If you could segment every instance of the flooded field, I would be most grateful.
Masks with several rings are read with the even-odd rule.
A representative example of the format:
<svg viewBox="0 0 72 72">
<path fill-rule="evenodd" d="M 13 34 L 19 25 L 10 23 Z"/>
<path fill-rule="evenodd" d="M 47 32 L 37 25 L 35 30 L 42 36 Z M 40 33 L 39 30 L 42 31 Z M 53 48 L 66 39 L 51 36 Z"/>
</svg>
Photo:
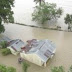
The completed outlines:
<svg viewBox="0 0 72 72">
<path fill-rule="evenodd" d="M 4 34 L 2 34 L 12 39 L 18 39 L 18 38 L 24 41 L 25 43 L 26 40 L 33 39 L 33 38 L 41 40 L 42 39 L 48 39 L 53 41 L 56 45 L 56 50 L 57 48 L 55 56 L 49 61 L 47 67 L 45 68 L 40 67 L 34 64 L 30 63 L 30 68 L 29 66 L 28 72 L 50 72 L 51 67 L 55 66 L 59 66 L 63 65 L 67 71 L 70 66 L 71 64 L 72 66 L 72 33 L 71 32 L 67 32 L 59 31 L 51 30 L 36 28 L 28 27 L 19 25 L 11 24 L 7 24 L 9 25 L 5 25 L 6 30 Z M 17 62 L 17 60 L 18 56 L 8 55 L 10 56 L 5 56 L 5 57 L 0 54 L 0 63 L 5 64 L 8 66 L 14 66 L 17 70 L 17 72 L 22 72 L 21 64 L 20 66 Z"/>
</svg>

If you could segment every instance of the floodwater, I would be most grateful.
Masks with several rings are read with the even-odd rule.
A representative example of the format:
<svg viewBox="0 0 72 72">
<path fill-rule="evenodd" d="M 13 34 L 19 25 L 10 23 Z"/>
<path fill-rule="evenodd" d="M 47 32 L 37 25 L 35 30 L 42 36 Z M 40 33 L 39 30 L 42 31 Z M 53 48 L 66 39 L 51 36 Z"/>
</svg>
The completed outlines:
<svg viewBox="0 0 72 72">
<path fill-rule="evenodd" d="M 55 43 L 57 51 L 56 49 L 56 51 L 55 55 L 48 63 L 47 67 L 45 68 L 40 67 L 34 64 L 30 63 L 30 68 L 29 66 L 28 72 L 52 72 L 50 71 L 51 67 L 57 66 L 61 66 L 61 65 L 65 67 L 66 72 L 67 72 L 68 68 L 69 70 L 70 65 L 72 65 L 72 33 L 71 32 L 67 32 L 59 31 L 51 30 L 36 28 L 28 27 L 19 25 L 11 24 L 7 24 L 9 25 L 5 25 L 5 29 L 6 29 L 5 33 L 2 35 L 4 35 L 12 39 L 17 39 L 18 38 L 24 41 L 25 42 L 27 40 L 35 38 L 33 39 L 39 39 L 39 40 L 43 39 L 47 39 L 51 40 Z M 21 64 L 20 66 L 17 62 L 18 56 L 8 55 L 10 56 L 5 56 L 5 57 L 0 54 L 0 63 L 5 64 L 8 66 L 14 66 L 17 70 L 17 72 L 22 72 L 22 71 Z"/>
<path fill-rule="evenodd" d="M 35 5 L 35 1 L 34 3 L 33 0 L 15 0 L 15 7 L 13 8 L 14 14 L 15 22 L 26 24 L 31 25 L 41 26 L 42 25 L 36 22 L 32 21 L 32 15 L 31 15 L 34 9 L 32 8 L 35 7 L 36 3 Z M 62 7 L 63 11 L 63 16 L 62 14 L 61 18 L 59 18 L 57 22 L 55 21 L 56 22 L 53 21 L 49 22 L 46 24 L 45 25 L 46 27 L 50 25 L 48 24 L 52 25 L 50 24 L 55 25 L 60 25 L 64 31 L 65 29 L 66 31 L 68 24 L 67 26 L 64 22 L 64 18 L 67 13 L 71 14 L 72 12 L 72 0 L 44 0 L 47 2 L 52 3 L 56 3 L 57 5 L 57 7 Z"/>
<path fill-rule="evenodd" d="M 30 68 L 29 66 L 28 72 L 50 72 L 51 67 L 55 66 L 59 66 L 63 65 L 65 68 L 66 72 L 67 72 L 68 68 L 69 70 L 70 65 L 72 65 L 72 34 L 71 32 L 67 32 L 59 31 L 51 30 L 36 28 L 28 27 L 19 25 L 11 24 L 7 24 L 9 25 L 5 25 L 5 27 L 6 31 L 2 34 L 12 39 L 20 39 L 24 41 L 25 42 L 27 40 L 35 38 L 33 39 L 39 39 L 39 40 L 43 39 L 47 39 L 51 40 L 55 43 L 56 47 L 57 51 L 56 49 L 56 53 L 55 55 L 48 63 L 47 67 L 45 68 L 40 67 L 34 64 L 30 63 Z M 32 20 L 31 14 L 33 11 L 33 7 L 35 6 L 35 2 L 34 4 L 33 0 L 15 0 L 15 7 L 13 8 L 14 14 L 15 22 L 22 23 L 30 25 L 38 25 L 39 27 L 39 24 L 30 20 Z M 62 7 L 64 12 L 63 13 L 63 14 L 60 19 L 59 18 L 57 22 L 53 22 L 53 24 L 57 24 L 61 26 L 63 30 L 64 29 L 67 29 L 67 25 L 64 24 L 64 18 L 66 13 L 70 13 L 71 15 L 72 11 L 72 0 L 45 0 L 46 2 L 55 3 L 56 3 L 58 7 Z M 7 56 L 2 56 L 0 52 L 0 64 L 4 64 L 8 66 L 14 66 L 17 70 L 17 72 L 22 72 L 21 64 L 20 66 L 17 61 L 18 57 L 18 56 L 11 55 Z M 51 21 L 50 24 L 52 24 Z"/>
</svg>

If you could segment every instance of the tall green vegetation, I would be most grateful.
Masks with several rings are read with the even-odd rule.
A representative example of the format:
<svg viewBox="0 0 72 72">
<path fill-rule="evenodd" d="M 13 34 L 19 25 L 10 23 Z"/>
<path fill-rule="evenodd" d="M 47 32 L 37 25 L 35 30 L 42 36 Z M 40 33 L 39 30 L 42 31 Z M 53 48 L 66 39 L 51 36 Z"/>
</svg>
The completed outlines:
<svg viewBox="0 0 72 72">
<path fill-rule="evenodd" d="M 16 72 L 16 69 L 13 67 L 8 67 L 4 65 L 0 65 L 0 72 Z"/>
<path fill-rule="evenodd" d="M 68 24 L 68 29 L 70 29 L 71 31 L 72 19 L 72 14 L 70 15 L 71 14 L 66 14 L 66 17 L 64 19 L 66 24 Z"/>
<path fill-rule="evenodd" d="M 5 30 L 3 25 L 2 22 L 6 22 L 6 23 L 10 22 L 13 23 L 14 21 L 13 14 L 12 7 L 14 7 L 14 0 L 0 0 L 0 33 L 4 32 Z"/>
<path fill-rule="evenodd" d="M 30 65 L 28 63 L 24 62 L 23 61 L 22 66 L 23 72 L 27 72 L 27 70 Z"/>
<path fill-rule="evenodd" d="M 62 14 L 62 8 L 58 8 L 57 10 L 56 5 L 57 4 L 52 3 L 52 4 L 47 2 L 46 3 L 42 3 L 40 6 L 35 6 L 34 11 L 32 14 L 32 20 L 35 21 L 41 22 L 43 24 L 47 21 L 54 19 L 55 19 L 59 18 Z"/>
</svg>

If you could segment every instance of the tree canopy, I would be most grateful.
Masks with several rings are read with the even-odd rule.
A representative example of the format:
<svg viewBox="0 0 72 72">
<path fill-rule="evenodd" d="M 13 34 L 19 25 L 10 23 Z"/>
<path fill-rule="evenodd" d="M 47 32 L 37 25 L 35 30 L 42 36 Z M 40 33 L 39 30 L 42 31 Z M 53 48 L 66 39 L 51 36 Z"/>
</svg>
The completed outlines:
<svg viewBox="0 0 72 72">
<path fill-rule="evenodd" d="M 13 23 L 14 21 L 13 14 L 12 7 L 14 7 L 14 0 L 0 0 L 0 33 L 5 31 L 4 27 L 2 23 L 2 22 L 6 22 L 6 23 L 10 22 Z"/>
<path fill-rule="evenodd" d="M 39 3 L 40 6 L 42 2 L 45 2 L 45 0 L 35 0 L 33 1 L 37 3 L 35 4 Z"/>
<path fill-rule="evenodd" d="M 64 19 L 66 24 L 72 24 L 72 15 L 68 14 L 66 14 L 66 17 Z"/>
<path fill-rule="evenodd" d="M 69 28 L 71 32 L 71 28 L 72 20 L 72 14 L 66 14 L 66 17 L 64 19 L 66 24 L 68 24 L 68 30 Z"/>
<path fill-rule="evenodd" d="M 51 3 L 45 2 L 47 3 L 42 3 L 41 6 L 36 6 L 34 12 L 32 14 L 32 20 L 35 21 L 41 22 L 43 25 L 46 21 L 51 20 L 57 18 L 59 18 L 62 14 L 62 8 L 58 8 L 57 10 L 56 5 L 57 4 Z"/>
</svg>

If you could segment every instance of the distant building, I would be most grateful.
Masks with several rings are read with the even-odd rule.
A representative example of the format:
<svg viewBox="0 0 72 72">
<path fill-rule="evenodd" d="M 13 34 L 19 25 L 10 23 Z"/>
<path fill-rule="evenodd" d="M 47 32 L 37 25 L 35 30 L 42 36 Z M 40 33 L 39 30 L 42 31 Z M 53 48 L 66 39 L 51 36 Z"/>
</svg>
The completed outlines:
<svg viewBox="0 0 72 72">
<path fill-rule="evenodd" d="M 17 40 L 12 40 L 9 42 L 8 43 L 8 47 L 6 48 L 10 49 L 11 53 L 15 55 L 16 55 L 20 52 L 22 47 L 24 47 L 25 43 L 19 39 L 15 39 Z"/>
<path fill-rule="evenodd" d="M 24 59 L 36 64 L 40 66 L 46 66 L 46 64 L 50 57 L 51 59 L 55 53 L 56 49 L 56 48 L 53 42 L 49 40 L 40 40 L 32 39 L 34 40 L 29 40 L 27 41 L 27 45 L 25 47 L 21 48 L 22 50 L 22 52 L 20 54 L 23 59 L 24 57 Z"/>
</svg>

